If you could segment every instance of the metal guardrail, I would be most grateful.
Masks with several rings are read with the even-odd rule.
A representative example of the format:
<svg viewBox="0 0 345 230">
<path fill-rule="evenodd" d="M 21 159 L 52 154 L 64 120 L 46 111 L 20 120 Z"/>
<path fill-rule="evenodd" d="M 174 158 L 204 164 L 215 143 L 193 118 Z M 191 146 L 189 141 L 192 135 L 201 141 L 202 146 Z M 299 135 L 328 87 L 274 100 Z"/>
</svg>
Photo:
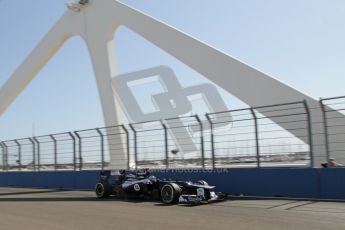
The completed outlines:
<svg viewBox="0 0 345 230">
<path fill-rule="evenodd" d="M 24 170 L 28 171 L 101 169 L 108 168 L 110 161 L 110 154 L 112 150 L 121 150 L 127 154 L 127 168 L 179 168 L 183 167 L 194 168 L 243 167 L 271 167 L 294 166 L 309 167 L 313 165 L 313 136 L 310 110 L 306 101 L 296 102 L 211 113 L 201 117 L 197 115 L 108 127 L 74 131 L 5 141 L 0 141 L 0 154 L 1 170 L 10 171 Z M 343 149 L 337 149 L 337 142 L 345 143 L 345 118 L 338 113 L 345 110 L 345 97 L 320 99 L 323 116 L 324 133 L 327 158 L 331 157 Z M 339 119 L 344 121 L 344 127 L 339 126 Z M 279 124 L 285 123 L 284 127 L 289 127 L 287 130 L 278 125 L 277 120 Z M 337 127 L 333 124 L 337 119 Z"/>
</svg>

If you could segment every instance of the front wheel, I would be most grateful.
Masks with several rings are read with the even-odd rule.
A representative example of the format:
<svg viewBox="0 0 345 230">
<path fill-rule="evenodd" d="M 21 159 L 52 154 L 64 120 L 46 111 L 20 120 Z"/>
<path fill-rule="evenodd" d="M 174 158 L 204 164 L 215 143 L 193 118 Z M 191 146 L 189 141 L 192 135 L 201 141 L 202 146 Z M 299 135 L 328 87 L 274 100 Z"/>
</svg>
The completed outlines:
<svg viewBox="0 0 345 230">
<path fill-rule="evenodd" d="M 97 183 L 96 186 L 95 191 L 97 198 L 105 198 L 110 196 L 110 191 L 107 185 L 103 183 Z"/>
<path fill-rule="evenodd" d="M 174 204 L 178 203 L 178 200 L 181 194 L 181 189 L 177 184 L 173 183 L 169 183 L 164 185 L 161 190 L 161 199 L 163 203 L 168 204 Z"/>
</svg>

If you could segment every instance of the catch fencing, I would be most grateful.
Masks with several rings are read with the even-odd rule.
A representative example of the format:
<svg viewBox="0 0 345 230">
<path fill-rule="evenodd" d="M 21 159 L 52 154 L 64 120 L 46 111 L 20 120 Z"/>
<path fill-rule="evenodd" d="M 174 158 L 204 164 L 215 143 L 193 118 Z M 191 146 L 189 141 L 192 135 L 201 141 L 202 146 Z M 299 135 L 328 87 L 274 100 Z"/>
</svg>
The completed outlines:
<svg viewBox="0 0 345 230">
<path fill-rule="evenodd" d="M 108 168 L 111 160 L 117 162 L 119 156 L 112 154 L 114 151 L 122 153 L 121 159 L 125 156 L 127 168 L 215 168 L 238 167 L 311 167 L 313 163 L 313 124 L 310 110 L 306 101 L 288 103 L 209 113 L 202 116 L 196 115 L 107 127 L 83 130 L 4 141 L 0 141 L 1 169 L 5 171 L 22 171 L 104 169 Z M 339 144 L 345 144 L 345 116 L 343 112 L 345 108 L 345 97 L 320 99 L 320 105 L 322 116 L 324 143 L 328 160 L 336 155 L 338 161 L 345 161 L 345 156 Z"/>
</svg>

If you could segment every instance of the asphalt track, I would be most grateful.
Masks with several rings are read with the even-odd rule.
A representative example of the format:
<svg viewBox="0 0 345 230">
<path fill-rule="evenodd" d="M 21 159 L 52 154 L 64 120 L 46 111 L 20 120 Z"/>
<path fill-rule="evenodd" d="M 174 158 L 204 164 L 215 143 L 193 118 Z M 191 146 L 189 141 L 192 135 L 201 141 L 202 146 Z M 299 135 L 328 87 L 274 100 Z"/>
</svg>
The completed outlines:
<svg viewBox="0 0 345 230">
<path fill-rule="evenodd" d="M 219 203 L 191 207 L 182 205 L 172 206 L 166 206 L 159 203 L 136 200 L 127 201 L 114 199 L 100 200 L 95 199 L 92 191 L 65 191 L 34 189 L 0 188 L 0 229 L 8 230 L 67 229 L 79 230 L 138 229 L 146 230 L 161 229 L 165 230 L 172 229 L 195 229 L 199 230 L 208 229 L 233 229 L 238 230 L 247 229 L 278 230 L 329 229 L 345 229 L 345 203 L 335 202 L 300 201 L 288 200 L 231 200 Z"/>
</svg>

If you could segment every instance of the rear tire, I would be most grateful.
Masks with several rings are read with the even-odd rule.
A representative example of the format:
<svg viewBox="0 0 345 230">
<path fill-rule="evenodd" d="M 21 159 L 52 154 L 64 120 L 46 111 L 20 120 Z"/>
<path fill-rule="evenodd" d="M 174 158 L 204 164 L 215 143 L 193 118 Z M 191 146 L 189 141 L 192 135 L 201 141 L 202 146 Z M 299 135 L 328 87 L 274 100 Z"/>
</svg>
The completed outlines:
<svg viewBox="0 0 345 230">
<path fill-rule="evenodd" d="M 97 198 L 101 199 L 104 198 L 109 197 L 111 193 L 109 187 L 104 183 L 97 183 L 95 189 L 95 191 Z"/>
<path fill-rule="evenodd" d="M 164 204 L 174 204 L 178 203 L 179 198 L 181 194 L 181 189 L 177 184 L 173 183 L 169 183 L 164 185 L 161 190 L 161 199 Z"/>
</svg>

